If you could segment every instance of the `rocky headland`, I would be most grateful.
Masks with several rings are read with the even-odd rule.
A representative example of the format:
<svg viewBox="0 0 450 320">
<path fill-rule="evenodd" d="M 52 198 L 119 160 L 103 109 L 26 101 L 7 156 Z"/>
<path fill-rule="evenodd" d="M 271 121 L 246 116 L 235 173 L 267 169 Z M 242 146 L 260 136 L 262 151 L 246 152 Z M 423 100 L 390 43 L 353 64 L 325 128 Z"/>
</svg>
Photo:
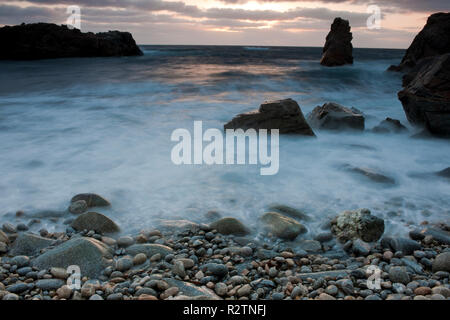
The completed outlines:
<svg viewBox="0 0 450 320">
<path fill-rule="evenodd" d="M 2 49 L 0 52 L 0 59 L 15 60 L 29 60 L 59 58 L 80 57 L 98 57 L 121 56 L 137 56 L 143 54 L 137 45 L 131 34 L 127 32 L 113 31 L 97 33 L 95 34 L 91 32 L 83 33 L 77 29 L 71 29 L 64 25 L 59 26 L 55 24 L 45 23 L 37 23 L 33 24 L 25 24 L 13 26 L 5 26 L 0 29 L 0 41 L 2 44 Z"/>
</svg>

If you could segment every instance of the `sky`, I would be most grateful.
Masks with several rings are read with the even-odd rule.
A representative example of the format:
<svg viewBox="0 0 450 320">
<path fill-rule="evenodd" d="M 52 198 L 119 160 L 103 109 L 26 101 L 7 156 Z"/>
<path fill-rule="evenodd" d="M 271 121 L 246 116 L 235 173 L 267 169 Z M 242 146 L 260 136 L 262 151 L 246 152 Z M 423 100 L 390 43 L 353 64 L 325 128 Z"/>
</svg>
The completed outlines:
<svg viewBox="0 0 450 320">
<path fill-rule="evenodd" d="M 289 46 L 323 46 L 334 17 L 341 17 L 350 21 L 352 29 L 354 47 L 377 48 L 407 48 L 415 36 L 424 26 L 429 15 L 435 12 L 450 11 L 450 0 L 215 0 L 0 0 L 0 25 L 13 25 L 22 23 L 45 22 L 60 24 L 67 24 L 68 15 L 67 10 L 68 6 L 75 5 L 80 8 L 80 30 L 95 32 L 113 30 L 130 31 L 138 44 L 223 45 Z M 368 27 L 368 22 L 380 21 L 379 28 Z M 379 19 L 376 18 L 377 11 L 372 8 L 379 8 Z"/>
</svg>

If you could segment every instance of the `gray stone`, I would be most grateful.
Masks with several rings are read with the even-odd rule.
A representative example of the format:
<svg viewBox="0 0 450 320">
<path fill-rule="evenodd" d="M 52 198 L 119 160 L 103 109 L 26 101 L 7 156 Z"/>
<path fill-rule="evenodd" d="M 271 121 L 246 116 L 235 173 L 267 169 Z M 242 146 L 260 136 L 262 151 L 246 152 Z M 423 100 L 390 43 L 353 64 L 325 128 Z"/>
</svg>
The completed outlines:
<svg viewBox="0 0 450 320">
<path fill-rule="evenodd" d="M 435 260 L 433 262 L 432 267 L 432 271 L 435 272 L 441 271 L 450 272 L 450 252 L 448 251 L 446 252 L 440 253 L 440 254 L 436 256 Z"/>
<path fill-rule="evenodd" d="M 240 221 L 234 218 L 230 217 L 226 217 L 221 219 L 210 224 L 211 229 L 216 229 L 219 233 L 227 235 L 231 234 L 236 235 L 245 235 L 249 234 L 249 232 L 248 228 L 243 225 Z"/>
<path fill-rule="evenodd" d="M 361 112 L 354 108 L 347 108 L 334 102 L 324 103 L 324 106 L 317 106 L 308 116 L 308 121 L 313 128 L 331 130 L 357 130 L 361 131 L 364 130 L 365 124 L 365 119 Z"/>
<path fill-rule="evenodd" d="M 65 281 L 64 281 L 60 279 L 41 279 L 36 282 L 36 287 L 40 289 L 45 291 L 49 291 L 56 290 L 66 284 Z"/>
<path fill-rule="evenodd" d="M 18 255 L 22 255 L 33 256 L 39 254 L 40 250 L 48 247 L 54 244 L 55 241 L 50 239 L 45 238 L 29 233 L 21 233 L 14 242 L 11 249 L 11 255 L 17 256 Z"/>
<path fill-rule="evenodd" d="M 87 276 L 93 278 L 95 278 L 101 275 L 101 271 L 107 266 L 112 264 L 112 250 L 101 242 L 92 238 L 81 237 L 75 238 L 63 243 L 39 256 L 32 263 L 33 266 L 41 269 L 48 269 L 54 267 L 66 268 L 72 265 L 78 265 L 81 270 L 81 276 Z"/>
<path fill-rule="evenodd" d="M 177 275 L 183 279 L 186 275 L 185 268 L 183 262 L 179 260 L 175 260 L 174 265 L 172 269 L 172 272 L 176 275 Z"/>
<path fill-rule="evenodd" d="M 123 236 L 118 239 L 117 240 L 117 245 L 120 247 L 128 247 L 134 244 L 135 241 L 134 241 L 133 237 L 129 236 Z"/>
<path fill-rule="evenodd" d="M 109 201 L 100 196 L 96 194 L 90 193 L 86 193 L 82 194 L 79 194 L 75 196 L 71 199 L 71 203 L 73 203 L 81 200 L 85 201 L 88 207 L 99 207 L 110 206 L 110 205 Z"/>
<path fill-rule="evenodd" d="M 392 282 L 397 283 L 408 284 L 410 280 L 410 278 L 405 268 L 403 267 L 398 266 L 394 266 L 389 269 L 389 278 Z"/>
<path fill-rule="evenodd" d="M 222 277 L 228 274 L 228 269 L 226 265 L 215 263 L 209 263 L 202 266 L 201 265 L 201 269 L 206 270 L 217 276 Z"/>
<path fill-rule="evenodd" d="M 306 228 L 300 223 L 293 219 L 276 212 L 266 212 L 261 218 L 261 220 L 267 229 L 276 236 L 280 238 L 290 240 L 294 240 L 298 235 L 307 232 Z"/>
<path fill-rule="evenodd" d="M 19 294 L 20 294 L 28 290 L 29 288 L 27 284 L 22 282 L 20 283 L 16 283 L 7 287 L 6 290 L 12 293 Z"/>
<path fill-rule="evenodd" d="M 222 299 L 211 290 L 205 287 L 199 287 L 192 284 L 188 282 L 181 281 L 173 278 L 164 278 L 163 280 L 167 282 L 170 287 L 176 287 L 179 289 L 180 295 L 185 296 L 199 300 L 220 300 Z"/>
<path fill-rule="evenodd" d="M 131 258 L 127 257 L 123 257 L 123 258 L 118 259 L 116 263 L 116 270 L 121 271 L 126 271 L 132 268 L 133 266 L 133 261 Z"/>
<path fill-rule="evenodd" d="M 9 243 L 9 239 L 7 235 L 1 230 L 0 231 L 0 242 L 7 243 Z"/>
<path fill-rule="evenodd" d="M 159 244 L 134 244 L 126 249 L 126 253 L 132 256 L 134 256 L 138 254 L 139 253 L 144 253 L 147 257 L 151 257 L 154 255 L 159 253 L 162 257 L 164 257 L 169 254 L 173 254 L 173 250 L 169 247 Z"/>
<path fill-rule="evenodd" d="M 387 248 L 393 250 L 393 252 L 397 252 L 400 251 L 404 254 L 409 255 L 413 254 L 413 252 L 417 250 L 421 250 L 421 244 L 413 240 L 406 238 L 398 238 L 384 237 L 381 241 L 381 243 L 382 247 Z"/>
<path fill-rule="evenodd" d="M 72 222 L 71 227 L 78 231 L 87 230 L 93 230 L 99 233 L 111 233 L 119 231 L 119 227 L 110 219 L 104 215 L 99 213 L 93 212 L 88 212 L 80 215 Z"/>
<path fill-rule="evenodd" d="M 83 200 L 79 200 L 70 204 L 68 211 L 74 214 L 80 214 L 86 212 L 88 208 L 87 202 Z"/>
</svg>

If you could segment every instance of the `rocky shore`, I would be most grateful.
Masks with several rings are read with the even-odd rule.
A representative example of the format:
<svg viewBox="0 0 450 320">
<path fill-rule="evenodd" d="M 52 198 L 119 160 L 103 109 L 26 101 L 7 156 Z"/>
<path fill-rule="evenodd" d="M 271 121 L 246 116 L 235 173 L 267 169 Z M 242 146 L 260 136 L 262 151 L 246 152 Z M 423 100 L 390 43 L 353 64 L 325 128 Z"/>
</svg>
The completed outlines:
<svg viewBox="0 0 450 320">
<path fill-rule="evenodd" d="M 425 222 L 416 228 L 412 228 L 408 238 L 384 236 L 384 221 L 372 215 L 368 209 L 345 211 L 323 225 L 323 232 L 311 238 L 308 231 L 308 216 L 299 210 L 283 205 L 273 205 L 254 226 L 248 227 L 235 218 L 223 217 L 217 212 L 208 212 L 204 217 L 205 223 L 196 223 L 184 220 L 166 220 L 156 228 L 145 228 L 134 236 L 119 234 L 119 225 L 104 215 L 90 210 L 111 204 L 96 194 L 82 194 L 73 198 L 68 210 L 74 217 L 65 231 L 50 233 L 42 228 L 37 235 L 29 232 L 29 225 L 41 223 L 35 219 L 27 222 L 24 212 L 17 212 L 18 224 L 4 223 L 0 232 L 0 300 L 180 300 L 186 299 L 199 300 L 256 300 L 260 299 L 287 300 L 450 300 L 450 226 L 442 224 L 432 226 Z M 74 287 L 73 266 L 79 266 L 81 275 L 79 288 Z"/>
</svg>

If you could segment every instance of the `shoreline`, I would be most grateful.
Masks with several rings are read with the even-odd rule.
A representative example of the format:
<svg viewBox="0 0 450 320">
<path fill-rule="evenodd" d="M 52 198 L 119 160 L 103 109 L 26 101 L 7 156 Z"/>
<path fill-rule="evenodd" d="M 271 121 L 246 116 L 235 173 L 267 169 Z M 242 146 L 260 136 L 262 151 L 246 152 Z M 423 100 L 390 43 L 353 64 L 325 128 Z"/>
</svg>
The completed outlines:
<svg viewBox="0 0 450 320">
<path fill-rule="evenodd" d="M 356 238 L 336 246 L 337 250 L 329 246 L 340 234 L 325 231 L 314 239 L 302 240 L 303 248 L 293 247 L 294 239 L 303 231 L 293 228 L 295 224 L 285 215 L 272 213 L 271 218 L 280 216 L 290 222 L 288 226 L 271 224 L 265 239 L 258 240 L 235 218 L 220 218 L 216 212 L 210 212 L 208 218 L 216 221 L 210 224 L 199 224 L 184 220 L 173 220 L 162 229 L 146 229 L 133 236 L 118 236 L 108 232 L 114 230 L 116 224 L 105 216 L 86 211 L 92 207 L 110 204 L 95 202 L 93 196 L 84 194 L 82 198 L 91 202 L 65 232 L 50 232 L 41 230 L 39 235 L 28 232 L 23 223 L 16 226 L 5 223 L 0 234 L 0 299 L 7 300 L 211 300 L 439 300 L 450 299 L 449 269 L 450 263 L 449 226 L 443 224 L 431 227 L 424 224 L 423 231 L 410 231 L 410 239 L 385 237 L 369 243 Z M 81 268 L 80 288 L 70 287 L 74 279 L 66 268 L 74 265 Z M 379 287 L 370 287 L 374 279 L 375 272 L 379 272 Z M 80 201 L 78 196 L 73 198 L 71 208 Z M 87 224 L 97 231 L 87 229 L 83 223 L 88 217 Z M 291 239 L 286 238 L 287 231 L 295 233 Z M 282 234 L 274 235 L 285 227 Z"/>
</svg>

